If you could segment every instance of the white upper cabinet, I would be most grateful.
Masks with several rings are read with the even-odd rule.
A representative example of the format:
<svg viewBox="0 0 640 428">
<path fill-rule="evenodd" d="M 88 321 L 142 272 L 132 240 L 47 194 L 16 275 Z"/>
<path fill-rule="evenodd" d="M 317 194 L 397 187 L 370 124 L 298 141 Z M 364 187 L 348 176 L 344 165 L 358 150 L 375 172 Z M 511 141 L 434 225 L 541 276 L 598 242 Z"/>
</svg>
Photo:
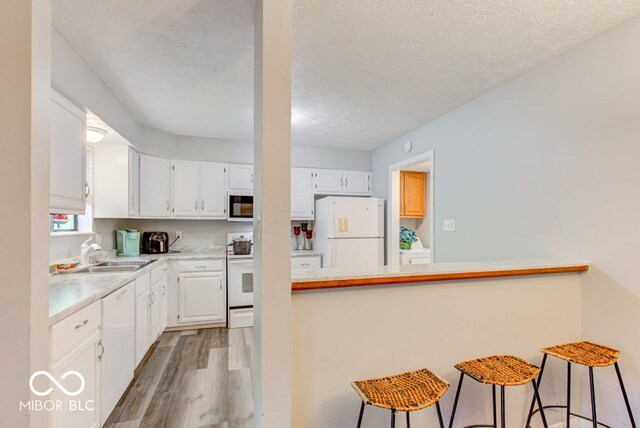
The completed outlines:
<svg viewBox="0 0 640 428">
<path fill-rule="evenodd" d="M 366 171 L 320 170 L 314 170 L 314 192 L 317 194 L 327 194 L 334 195 L 338 194 L 345 195 L 371 195 L 371 173 Z"/>
<path fill-rule="evenodd" d="M 227 165 L 216 163 L 200 163 L 200 213 L 201 217 L 226 219 L 226 200 L 227 178 Z"/>
<path fill-rule="evenodd" d="M 340 170 L 316 170 L 314 174 L 314 189 L 316 194 L 334 194 L 343 192 L 343 172 Z"/>
<path fill-rule="evenodd" d="M 199 218 L 222 219 L 226 218 L 226 176 L 227 164 L 180 161 L 172 161 L 172 217 L 177 218 Z"/>
<path fill-rule="evenodd" d="M 126 144 L 94 144 L 94 189 L 93 193 L 94 213 L 94 218 L 126 218 L 139 216 L 140 185 L 139 180 L 140 155 Z"/>
<path fill-rule="evenodd" d="M 292 168 L 291 175 L 291 219 L 296 220 L 313 220 L 314 202 L 314 192 L 313 185 L 314 171 L 310 169 L 298 168 Z"/>
<path fill-rule="evenodd" d="M 370 184 L 371 175 L 369 172 L 361 171 L 343 171 L 344 183 L 344 193 L 355 195 L 371 195 Z"/>
<path fill-rule="evenodd" d="M 170 217 L 171 183 L 171 162 L 169 159 L 142 154 L 140 157 L 140 217 Z"/>
<path fill-rule="evenodd" d="M 228 189 L 230 190 L 253 191 L 253 165 L 241 164 L 229 164 L 228 183 Z"/>
<path fill-rule="evenodd" d="M 50 213 L 84 214 L 87 191 L 86 174 L 85 141 L 86 113 L 55 90 L 51 92 L 51 128 L 50 151 Z"/>
<path fill-rule="evenodd" d="M 173 202 L 172 215 L 178 217 L 197 217 L 200 212 L 200 191 L 199 193 L 200 166 L 198 162 L 176 161 L 172 161 L 172 172 Z"/>
</svg>

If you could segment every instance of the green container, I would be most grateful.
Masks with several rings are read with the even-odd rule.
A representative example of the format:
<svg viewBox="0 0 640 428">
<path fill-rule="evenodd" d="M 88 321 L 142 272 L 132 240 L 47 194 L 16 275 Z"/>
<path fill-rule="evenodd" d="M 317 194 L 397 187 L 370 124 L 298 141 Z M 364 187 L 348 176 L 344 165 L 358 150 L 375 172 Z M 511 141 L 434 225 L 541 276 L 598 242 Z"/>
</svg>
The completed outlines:
<svg viewBox="0 0 640 428">
<path fill-rule="evenodd" d="M 116 230 L 117 256 L 140 256 L 140 232 L 136 230 L 127 229 L 125 230 Z"/>
</svg>

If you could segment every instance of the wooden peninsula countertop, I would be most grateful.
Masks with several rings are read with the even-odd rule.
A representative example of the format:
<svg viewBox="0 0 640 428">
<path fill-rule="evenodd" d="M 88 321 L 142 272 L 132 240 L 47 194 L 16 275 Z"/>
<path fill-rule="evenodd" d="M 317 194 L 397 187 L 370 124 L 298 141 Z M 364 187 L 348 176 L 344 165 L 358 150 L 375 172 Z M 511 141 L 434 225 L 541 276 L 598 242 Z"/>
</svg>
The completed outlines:
<svg viewBox="0 0 640 428">
<path fill-rule="evenodd" d="M 320 269 L 299 270 L 292 272 L 292 291 L 297 291 L 353 287 L 381 286 L 395 284 L 417 283 L 439 281 L 456 281 L 474 279 L 532 275 L 586 272 L 591 265 L 587 262 L 580 262 L 548 259 L 538 260 L 517 260 L 482 262 L 448 263 L 437 263 L 422 265 L 381 266 L 376 268 L 358 269 L 324 268 Z"/>
</svg>

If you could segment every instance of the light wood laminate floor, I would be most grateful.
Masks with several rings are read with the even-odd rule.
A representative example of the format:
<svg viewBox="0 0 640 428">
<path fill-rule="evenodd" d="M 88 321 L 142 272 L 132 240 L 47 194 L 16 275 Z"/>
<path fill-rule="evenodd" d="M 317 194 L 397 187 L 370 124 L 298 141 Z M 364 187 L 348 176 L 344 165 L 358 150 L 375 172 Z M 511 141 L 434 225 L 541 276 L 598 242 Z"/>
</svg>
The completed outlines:
<svg viewBox="0 0 640 428">
<path fill-rule="evenodd" d="M 253 426 L 253 408 L 251 366 L 253 346 L 252 328 L 227 330 L 223 328 L 209 329 L 162 333 L 158 344 L 140 371 L 134 383 L 110 416 L 104 427 L 115 428 L 243 428 Z"/>
</svg>

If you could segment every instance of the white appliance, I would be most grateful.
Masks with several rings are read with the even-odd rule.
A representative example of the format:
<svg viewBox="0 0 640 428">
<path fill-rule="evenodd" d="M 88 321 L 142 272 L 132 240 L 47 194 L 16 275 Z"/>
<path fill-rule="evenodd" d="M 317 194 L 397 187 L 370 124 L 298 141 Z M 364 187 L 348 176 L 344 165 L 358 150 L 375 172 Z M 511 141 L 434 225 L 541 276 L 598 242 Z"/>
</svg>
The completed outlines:
<svg viewBox="0 0 640 428">
<path fill-rule="evenodd" d="M 384 200 L 380 198 L 354 197 L 326 197 L 316 201 L 314 239 L 314 249 L 322 254 L 322 266 L 338 268 L 364 268 L 384 265 Z"/>
<path fill-rule="evenodd" d="M 253 259 L 253 253 L 246 255 L 234 255 L 232 252 L 227 254 L 227 277 L 228 311 L 228 328 L 236 328 L 253 326 Z M 244 233 L 231 233 L 227 234 L 227 242 L 230 243 L 235 239 L 243 237 L 253 240 L 253 233 L 246 232 Z"/>
<path fill-rule="evenodd" d="M 100 403 L 101 425 L 104 424 L 134 376 L 135 362 L 135 282 L 131 282 L 103 299 L 102 336 L 103 353 L 101 359 L 101 378 L 107 381 L 101 382 Z"/>
</svg>

